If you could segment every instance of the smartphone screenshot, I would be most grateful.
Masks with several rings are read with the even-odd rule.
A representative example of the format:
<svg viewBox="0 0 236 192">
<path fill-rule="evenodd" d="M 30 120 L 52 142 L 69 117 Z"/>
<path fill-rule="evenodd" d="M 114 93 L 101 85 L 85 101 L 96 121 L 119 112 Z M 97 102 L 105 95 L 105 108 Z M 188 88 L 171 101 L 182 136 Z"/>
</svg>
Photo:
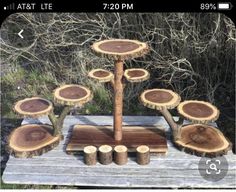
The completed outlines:
<svg viewBox="0 0 236 192">
<path fill-rule="evenodd" d="M 225 189 L 236 190 L 235 121 L 235 61 L 236 55 L 235 1 L 168 1 L 70 1 L 41 0 L 37 1 L 9 0 L 1 0 L 0 5 L 0 46 L 1 104 L 1 189 L 41 189 L 45 190 L 62 189 L 133 190 L 139 189 L 196 190 L 220 190 Z"/>
</svg>

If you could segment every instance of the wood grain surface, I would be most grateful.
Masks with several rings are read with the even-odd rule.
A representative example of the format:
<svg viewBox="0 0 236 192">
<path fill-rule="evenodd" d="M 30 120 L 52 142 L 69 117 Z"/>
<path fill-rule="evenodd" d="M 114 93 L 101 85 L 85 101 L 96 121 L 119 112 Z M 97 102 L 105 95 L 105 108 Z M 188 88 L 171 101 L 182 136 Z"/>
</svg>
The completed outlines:
<svg viewBox="0 0 236 192">
<path fill-rule="evenodd" d="M 170 140 L 170 135 L 169 128 L 163 117 L 151 116 L 123 116 L 123 125 L 146 125 L 155 126 L 166 131 L 167 138 L 168 152 L 166 156 L 151 156 L 151 160 L 149 164 L 144 166 L 138 165 L 135 160 L 135 156 L 129 156 L 127 164 L 121 166 L 114 163 L 107 165 L 102 165 L 99 163 L 93 166 L 89 166 L 84 163 L 82 154 L 74 155 L 67 155 L 65 151 L 66 143 L 71 134 L 74 124 L 112 125 L 113 120 L 112 116 L 67 116 L 64 123 L 63 132 L 65 140 L 60 142 L 58 146 L 51 151 L 42 155 L 42 156 L 26 159 L 10 157 L 2 177 L 4 183 L 33 184 L 68 185 L 99 187 L 149 188 L 236 188 L 235 180 L 236 176 L 236 157 L 231 151 L 223 157 L 227 159 L 229 166 L 228 172 L 224 179 L 217 182 L 212 182 L 204 180 L 199 174 L 198 165 L 200 157 L 188 154 L 175 148 Z M 37 120 L 31 119 L 25 119 L 21 124 L 36 123 L 49 123 L 48 118 L 41 118 Z"/>
</svg>

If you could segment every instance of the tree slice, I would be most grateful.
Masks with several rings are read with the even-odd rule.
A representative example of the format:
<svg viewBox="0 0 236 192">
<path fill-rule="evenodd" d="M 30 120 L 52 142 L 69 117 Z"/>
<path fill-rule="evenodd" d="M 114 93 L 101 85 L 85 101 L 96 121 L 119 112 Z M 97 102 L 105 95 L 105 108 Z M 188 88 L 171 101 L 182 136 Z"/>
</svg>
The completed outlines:
<svg viewBox="0 0 236 192">
<path fill-rule="evenodd" d="M 171 109 L 176 107 L 179 103 L 181 99 L 179 95 L 176 93 L 170 90 L 164 89 L 148 89 L 150 90 L 145 90 L 141 95 L 140 97 L 141 101 L 144 105 L 145 106 L 154 109 L 161 110 L 165 108 L 167 109 Z"/>
<path fill-rule="evenodd" d="M 215 127 L 203 124 L 193 124 L 182 127 L 180 133 L 180 137 L 181 139 L 175 141 L 176 146 L 180 148 L 189 153 L 192 153 L 199 156 L 207 156 L 212 157 L 227 154 L 228 151 L 231 150 L 231 144 L 224 136 L 221 131 L 216 128 Z"/>
<path fill-rule="evenodd" d="M 126 69 L 124 73 L 124 75 L 129 82 L 141 82 L 146 80 L 149 79 L 150 75 L 148 71 L 144 69 L 140 68 L 134 68 L 130 69 Z"/>
<path fill-rule="evenodd" d="M 108 40 L 105 40 L 97 42 L 92 45 L 92 49 L 98 54 L 109 59 L 122 60 L 130 59 L 143 56 L 145 54 L 148 52 L 148 45 L 139 41 L 135 40 L 123 39 L 112 39 Z"/>
<path fill-rule="evenodd" d="M 88 76 L 97 80 L 100 82 L 109 82 L 113 80 L 114 79 L 114 75 L 109 71 L 102 69 L 94 69 L 90 71 L 88 75 Z"/>
<path fill-rule="evenodd" d="M 206 123 L 217 120 L 219 116 L 219 110 L 213 105 L 207 102 L 194 100 L 189 100 L 187 101 L 181 102 L 177 108 L 178 112 L 184 117 L 187 119 L 188 119 L 195 123 Z"/>
<path fill-rule="evenodd" d="M 15 105 L 14 108 L 15 111 L 20 114 L 24 116 L 25 117 L 31 117 L 36 118 L 40 117 L 44 115 L 47 115 L 51 113 L 53 109 L 53 106 L 51 102 L 45 99 L 38 97 L 33 97 L 31 98 L 27 98 L 23 100 L 18 101 Z"/>
<path fill-rule="evenodd" d="M 69 84 L 71 85 L 64 85 L 58 88 L 54 91 L 54 98 L 55 102 L 63 105 L 72 106 L 81 106 L 86 103 L 92 99 L 92 95 L 90 90 L 87 88 L 79 85 L 73 84 Z"/>
<path fill-rule="evenodd" d="M 16 157 L 28 157 L 37 156 L 42 154 L 50 150 L 58 145 L 61 138 L 59 135 L 55 137 L 52 136 L 52 126 L 47 125 L 27 124 L 29 125 L 24 125 L 15 129 L 11 134 L 8 140 L 8 146 L 10 153 L 14 155 Z"/>
</svg>

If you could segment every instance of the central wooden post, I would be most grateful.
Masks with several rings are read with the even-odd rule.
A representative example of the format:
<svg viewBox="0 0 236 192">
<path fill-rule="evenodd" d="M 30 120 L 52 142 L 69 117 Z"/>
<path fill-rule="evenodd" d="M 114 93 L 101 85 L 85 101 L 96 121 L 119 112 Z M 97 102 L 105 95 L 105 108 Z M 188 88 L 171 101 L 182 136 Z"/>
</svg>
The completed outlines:
<svg viewBox="0 0 236 192">
<path fill-rule="evenodd" d="M 115 66 L 114 81 L 114 137 L 116 141 L 122 140 L 122 120 L 123 102 L 123 85 L 122 81 L 123 75 L 123 61 L 119 60 L 115 62 Z"/>
</svg>

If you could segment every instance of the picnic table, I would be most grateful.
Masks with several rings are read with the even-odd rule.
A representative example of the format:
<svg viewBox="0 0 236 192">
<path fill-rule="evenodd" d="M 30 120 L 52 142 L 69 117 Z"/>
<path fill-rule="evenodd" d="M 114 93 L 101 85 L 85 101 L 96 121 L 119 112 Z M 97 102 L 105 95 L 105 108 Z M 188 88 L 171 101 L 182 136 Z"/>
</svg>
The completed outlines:
<svg viewBox="0 0 236 192">
<path fill-rule="evenodd" d="M 153 188 L 236 188 L 236 157 L 231 151 L 225 156 L 229 165 L 229 169 L 227 174 L 222 180 L 215 182 L 208 181 L 202 178 L 198 170 L 199 157 L 180 151 L 174 147 L 170 139 L 170 129 L 163 117 L 155 116 L 123 116 L 123 125 L 153 125 L 166 131 L 168 146 L 168 151 L 166 155 L 157 155 L 151 156 L 151 160 L 150 164 L 143 166 L 137 164 L 135 160 L 135 156 L 129 156 L 127 165 L 119 166 L 114 163 L 107 165 L 102 165 L 98 163 L 94 166 L 88 166 L 83 163 L 83 154 L 73 155 L 66 154 L 65 149 L 74 125 L 77 124 L 104 125 L 113 125 L 113 116 L 67 116 L 63 126 L 63 134 L 65 139 L 54 149 L 40 156 L 29 158 L 17 158 L 10 156 L 2 177 L 4 183 L 25 184 L 54 185 L 84 186 L 91 187 L 96 187 Z M 27 118 L 23 120 L 22 124 L 37 123 L 44 123 L 51 124 L 48 118 L 31 119 Z"/>
</svg>

